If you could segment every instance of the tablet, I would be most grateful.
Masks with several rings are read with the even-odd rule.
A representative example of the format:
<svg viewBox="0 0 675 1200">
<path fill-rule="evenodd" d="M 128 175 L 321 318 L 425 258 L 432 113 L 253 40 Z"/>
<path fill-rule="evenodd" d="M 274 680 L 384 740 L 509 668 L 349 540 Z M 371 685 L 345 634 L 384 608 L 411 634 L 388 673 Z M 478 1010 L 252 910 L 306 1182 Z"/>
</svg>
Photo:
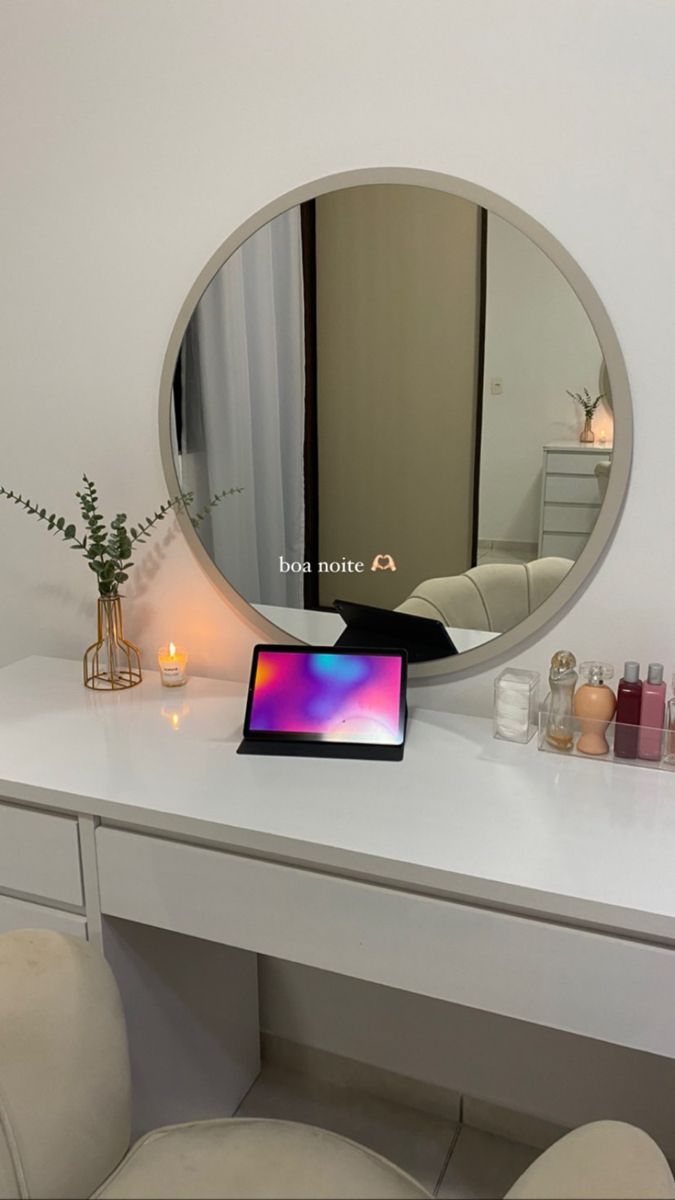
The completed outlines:
<svg viewBox="0 0 675 1200">
<path fill-rule="evenodd" d="M 239 748 L 239 753 L 259 753 L 393 759 L 402 759 L 406 727 L 406 692 L 407 658 L 404 650 L 379 648 L 358 651 L 349 648 L 257 645 L 254 649 L 244 724 L 244 739 Z"/>
<path fill-rule="evenodd" d="M 347 626 L 335 643 L 340 647 L 349 647 L 353 649 L 372 646 L 396 646 L 406 650 L 409 662 L 425 662 L 456 655 L 457 650 L 445 627 L 440 620 L 348 601 L 336 599 L 333 604 Z"/>
</svg>

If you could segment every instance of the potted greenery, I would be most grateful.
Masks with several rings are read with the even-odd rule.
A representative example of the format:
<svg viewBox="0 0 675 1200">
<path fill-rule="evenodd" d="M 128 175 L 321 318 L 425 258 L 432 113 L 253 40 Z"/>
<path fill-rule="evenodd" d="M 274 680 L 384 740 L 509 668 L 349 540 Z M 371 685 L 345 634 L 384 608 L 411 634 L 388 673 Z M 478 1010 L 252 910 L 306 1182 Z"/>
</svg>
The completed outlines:
<svg viewBox="0 0 675 1200">
<path fill-rule="evenodd" d="M 594 443 L 595 437 L 592 427 L 593 418 L 600 403 L 604 398 L 604 394 L 600 394 L 592 401 L 590 394 L 585 387 L 583 393 L 567 390 L 567 394 L 580 405 L 584 412 L 585 417 L 584 426 L 579 439 L 580 443 Z"/>
<path fill-rule="evenodd" d="M 26 513 L 46 523 L 48 530 L 81 553 L 96 576 L 98 587 L 98 634 L 96 642 L 89 647 L 84 656 L 84 685 L 100 690 L 114 690 L 136 686 L 142 678 L 139 649 L 124 638 L 120 588 L 125 583 L 134 564 L 132 557 L 134 547 L 144 544 L 156 530 L 158 524 L 172 512 L 185 511 L 196 528 L 226 496 L 241 492 L 242 488 L 232 488 L 216 493 L 202 509 L 193 515 L 189 510 L 195 496 L 190 492 L 182 493 L 165 501 L 157 511 L 134 526 L 128 526 L 126 513 L 119 513 L 111 520 L 109 529 L 100 511 L 97 488 L 85 474 L 83 489 L 76 494 L 86 532 L 80 535 L 75 525 L 54 513 L 47 515 L 47 509 L 0 484 L 0 496 L 22 507 Z"/>
</svg>

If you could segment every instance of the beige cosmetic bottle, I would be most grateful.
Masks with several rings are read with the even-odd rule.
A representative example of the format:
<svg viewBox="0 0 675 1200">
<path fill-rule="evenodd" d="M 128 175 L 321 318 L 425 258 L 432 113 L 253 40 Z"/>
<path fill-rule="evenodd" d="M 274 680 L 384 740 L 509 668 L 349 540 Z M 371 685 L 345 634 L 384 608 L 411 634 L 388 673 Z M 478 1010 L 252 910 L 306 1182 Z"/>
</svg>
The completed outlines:
<svg viewBox="0 0 675 1200">
<path fill-rule="evenodd" d="M 573 703 L 574 714 L 578 721 L 580 733 L 576 749 L 583 754 L 598 756 L 608 753 L 609 747 L 606 737 L 606 730 L 615 713 L 616 699 L 614 692 L 607 685 L 605 681 L 613 676 L 613 667 L 607 663 L 597 662 L 585 662 L 580 665 L 580 676 L 585 682 L 575 693 Z"/>
</svg>

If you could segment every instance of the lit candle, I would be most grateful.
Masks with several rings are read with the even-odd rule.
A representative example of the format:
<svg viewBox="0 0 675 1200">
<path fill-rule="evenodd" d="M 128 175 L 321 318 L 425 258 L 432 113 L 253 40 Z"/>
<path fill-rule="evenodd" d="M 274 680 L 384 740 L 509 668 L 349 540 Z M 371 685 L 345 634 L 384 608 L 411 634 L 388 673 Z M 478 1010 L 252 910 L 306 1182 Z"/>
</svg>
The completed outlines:
<svg viewBox="0 0 675 1200">
<path fill-rule="evenodd" d="M 187 655 L 184 649 L 170 642 L 168 646 L 161 647 L 158 653 L 158 660 L 161 676 L 162 685 L 168 687 L 175 687 L 184 685 L 187 681 Z"/>
</svg>

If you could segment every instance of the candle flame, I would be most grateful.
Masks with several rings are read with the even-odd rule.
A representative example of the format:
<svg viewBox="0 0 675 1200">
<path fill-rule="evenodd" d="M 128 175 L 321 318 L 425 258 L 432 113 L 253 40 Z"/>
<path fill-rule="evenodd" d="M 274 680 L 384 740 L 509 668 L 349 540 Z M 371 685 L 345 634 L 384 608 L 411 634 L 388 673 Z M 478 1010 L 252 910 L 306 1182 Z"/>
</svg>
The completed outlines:
<svg viewBox="0 0 675 1200">
<path fill-rule="evenodd" d="M 180 723 L 180 719 L 178 713 L 173 713 L 171 719 L 173 728 L 178 729 Z"/>
<path fill-rule="evenodd" d="M 174 658 L 176 655 L 176 648 L 174 643 L 170 641 L 169 648 L 169 653 L 171 658 Z"/>
</svg>

